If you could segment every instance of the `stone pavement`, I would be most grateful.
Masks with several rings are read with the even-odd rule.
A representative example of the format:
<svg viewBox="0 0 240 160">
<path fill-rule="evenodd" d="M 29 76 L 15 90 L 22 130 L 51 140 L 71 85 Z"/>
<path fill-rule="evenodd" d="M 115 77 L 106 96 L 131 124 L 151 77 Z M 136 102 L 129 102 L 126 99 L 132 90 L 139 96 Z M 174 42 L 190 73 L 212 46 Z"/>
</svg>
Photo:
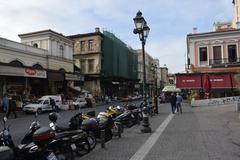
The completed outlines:
<svg viewBox="0 0 240 160">
<path fill-rule="evenodd" d="M 215 106 L 191 108 L 187 103 L 183 103 L 183 115 L 175 114 L 173 118 L 164 131 L 157 140 L 144 159 L 145 160 L 235 160 L 240 159 L 240 126 L 239 113 L 235 112 L 235 105 L 223 106 Z M 86 156 L 75 159 L 90 160 L 129 160 L 147 140 L 152 134 L 143 134 L 140 132 L 141 126 L 135 126 L 129 129 L 125 129 L 122 139 L 115 138 L 111 141 L 107 143 L 105 149 L 98 147 Z M 160 114 L 150 118 L 151 127 L 154 131 L 157 129 L 170 113 L 170 104 L 161 104 L 159 108 Z"/>
</svg>

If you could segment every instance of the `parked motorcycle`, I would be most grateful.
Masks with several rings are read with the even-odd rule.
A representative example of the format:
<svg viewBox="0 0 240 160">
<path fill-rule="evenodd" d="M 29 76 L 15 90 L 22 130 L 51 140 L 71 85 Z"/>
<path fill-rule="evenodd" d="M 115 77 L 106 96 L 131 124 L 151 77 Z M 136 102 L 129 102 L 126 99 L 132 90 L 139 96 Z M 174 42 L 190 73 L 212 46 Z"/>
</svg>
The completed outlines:
<svg viewBox="0 0 240 160">
<path fill-rule="evenodd" d="M 21 144 L 17 146 L 14 143 L 11 136 L 10 131 L 10 125 L 6 126 L 7 118 L 5 117 L 4 116 L 3 123 L 4 128 L 0 135 L 1 142 L 1 146 L 6 146 L 10 148 L 6 149 L 6 151 L 10 153 L 11 151 L 9 150 L 12 150 L 14 154 L 13 155 L 14 159 L 17 160 L 33 160 L 31 159 L 40 160 L 48 160 L 49 158 L 49 156 L 54 157 L 54 153 L 49 150 L 44 150 L 34 143 L 32 142 L 28 144 Z M 6 154 L 6 152 L 1 152 L 1 154 Z M 52 160 L 58 160 L 53 158 Z"/>
<path fill-rule="evenodd" d="M 92 111 L 85 114 L 79 113 L 77 113 L 74 117 L 76 118 L 77 116 L 77 119 L 72 118 L 72 120 L 75 122 L 71 124 L 75 127 L 79 127 L 88 133 L 89 136 L 93 136 L 95 137 L 97 141 L 102 142 L 103 135 L 101 134 L 103 130 L 104 132 L 104 141 L 106 142 L 111 140 L 113 135 L 114 135 L 114 129 L 116 125 L 115 122 L 111 116 L 107 116 L 107 118 L 101 118 L 101 111 L 98 116 L 97 118 L 95 112 L 96 111 Z M 94 143 L 90 145 L 92 150 L 95 147 L 96 143 Z M 121 136 L 121 132 L 117 132 L 120 133 Z"/>
<path fill-rule="evenodd" d="M 74 130 L 78 129 L 83 129 L 87 134 L 87 138 L 90 145 L 90 149 L 93 150 L 96 146 L 97 141 L 95 135 L 92 131 L 82 128 L 81 128 L 82 124 L 83 119 L 84 120 L 88 120 L 90 118 L 86 115 L 81 114 L 83 113 L 78 113 L 72 117 L 69 122 L 69 126 L 72 130 L 76 129 Z"/>
<path fill-rule="evenodd" d="M 124 127 L 129 128 L 136 124 L 140 124 L 140 122 L 142 119 L 142 113 L 140 109 L 135 106 L 137 105 L 133 104 L 129 104 L 122 107 L 119 106 L 115 107 L 111 107 L 113 106 L 108 107 L 107 111 L 106 112 L 111 115 L 116 115 L 114 119 L 116 121 L 121 123 Z"/>
<path fill-rule="evenodd" d="M 40 122 L 40 120 L 39 122 L 37 118 L 38 114 L 36 111 L 34 118 L 35 119 L 31 124 L 28 131 L 27 132 L 24 137 L 21 141 L 21 144 L 27 144 L 33 142 L 33 136 L 34 132 L 40 128 L 41 127 Z"/>
<path fill-rule="evenodd" d="M 1 160 L 14 160 L 14 153 L 12 149 L 10 147 L 6 146 L 0 146 L 0 154 Z"/>
<path fill-rule="evenodd" d="M 49 118 L 51 122 L 50 125 L 50 127 L 55 134 L 55 138 L 50 144 L 50 148 L 54 150 L 54 152 L 58 157 L 58 155 L 63 159 L 67 159 L 68 160 L 73 159 L 73 153 L 77 153 L 80 156 L 82 156 L 90 152 L 90 145 L 88 141 L 88 137 L 87 133 L 80 129 L 77 129 L 73 130 L 72 128 L 68 127 L 64 127 L 57 124 L 57 122 L 58 114 L 54 112 L 49 114 Z M 64 158 L 61 157 L 66 157 Z"/>
</svg>

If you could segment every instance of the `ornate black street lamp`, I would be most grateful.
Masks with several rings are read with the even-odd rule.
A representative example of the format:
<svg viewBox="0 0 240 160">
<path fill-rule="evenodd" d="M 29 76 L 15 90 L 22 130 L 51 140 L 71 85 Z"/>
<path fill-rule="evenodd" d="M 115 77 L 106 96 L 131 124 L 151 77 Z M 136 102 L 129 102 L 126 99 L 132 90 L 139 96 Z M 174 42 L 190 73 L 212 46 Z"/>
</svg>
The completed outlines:
<svg viewBox="0 0 240 160">
<path fill-rule="evenodd" d="M 142 52 L 143 70 L 143 95 L 144 107 L 145 113 L 148 108 L 147 107 L 147 102 L 146 85 L 146 74 L 145 57 L 145 46 L 146 40 L 148 36 L 150 29 L 147 25 L 147 23 L 143 17 L 142 18 L 142 13 L 139 11 L 138 11 L 135 18 L 133 18 L 135 25 L 136 28 L 134 29 L 133 33 L 135 34 L 139 34 L 140 41 L 142 42 Z M 147 116 L 145 116 L 145 118 L 143 120 L 143 124 L 144 128 L 141 130 L 143 133 L 147 133 L 151 132 L 151 128 L 149 126 L 149 121 Z"/>
</svg>

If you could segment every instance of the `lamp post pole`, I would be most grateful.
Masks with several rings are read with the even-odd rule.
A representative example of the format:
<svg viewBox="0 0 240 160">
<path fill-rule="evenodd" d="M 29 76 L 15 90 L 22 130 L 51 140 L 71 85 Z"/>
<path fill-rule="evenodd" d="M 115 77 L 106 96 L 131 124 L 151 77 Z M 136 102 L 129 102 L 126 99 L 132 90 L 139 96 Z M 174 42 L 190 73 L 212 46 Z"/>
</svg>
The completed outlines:
<svg viewBox="0 0 240 160">
<path fill-rule="evenodd" d="M 136 27 L 133 32 L 135 33 L 133 34 L 139 34 L 140 41 L 142 42 L 142 51 L 143 69 L 143 99 L 144 103 L 143 112 L 143 127 L 141 130 L 142 133 L 149 133 L 152 131 L 150 127 L 149 126 L 149 120 L 147 114 L 147 110 L 148 110 L 147 106 L 147 102 L 146 85 L 146 74 L 145 57 L 145 47 L 146 39 L 147 39 L 150 28 L 147 26 L 147 22 L 145 20 L 142 16 L 142 13 L 139 11 L 138 11 L 135 18 L 133 19 Z"/>
<path fill-rule="evenodd" d="M 146 83 L 146 72 L 145 57 L 145 40 L 140 41 L 142 42 L 142 53 L 143 67 L 143 94 L 144 98 L 143 96 L 144 100 L 143 98 L 145 104 L 147 104 L 147 98 Z M 143 32 L 141 33 L 142 35 L 143 37 Z"/>
</svg>

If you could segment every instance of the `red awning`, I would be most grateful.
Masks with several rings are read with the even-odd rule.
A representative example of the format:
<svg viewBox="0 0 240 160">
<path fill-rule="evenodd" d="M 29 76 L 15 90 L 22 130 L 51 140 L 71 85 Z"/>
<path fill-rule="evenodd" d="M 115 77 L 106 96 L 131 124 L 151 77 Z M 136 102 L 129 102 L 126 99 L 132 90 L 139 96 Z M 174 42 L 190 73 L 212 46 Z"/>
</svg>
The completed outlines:
<svg viewBox="0 0 240 160">
<path fill-rule="evenodd" d="M 214 73 L 213 75 L 209 75 L 210 83 L 211 83 L 211 87 L 212 89 L 225 88 L 232 88 L 232 85 L 231 74 L 218 74 L 220 75 L 216 74 L 216 76 Z"/>
<path fill-rule="evenodd" d="M 237 88 L 237 83 L 235 79 L 235 74 L 231 74 L 232 86 L 233 88 Z"/>
<path fill-rule="evenodd" d="M 177 88 L 188 89 L 201 89 L 202 87 L 202 82 L 201 75 L 176 75 L 176 86 Z"/>
</svg>

